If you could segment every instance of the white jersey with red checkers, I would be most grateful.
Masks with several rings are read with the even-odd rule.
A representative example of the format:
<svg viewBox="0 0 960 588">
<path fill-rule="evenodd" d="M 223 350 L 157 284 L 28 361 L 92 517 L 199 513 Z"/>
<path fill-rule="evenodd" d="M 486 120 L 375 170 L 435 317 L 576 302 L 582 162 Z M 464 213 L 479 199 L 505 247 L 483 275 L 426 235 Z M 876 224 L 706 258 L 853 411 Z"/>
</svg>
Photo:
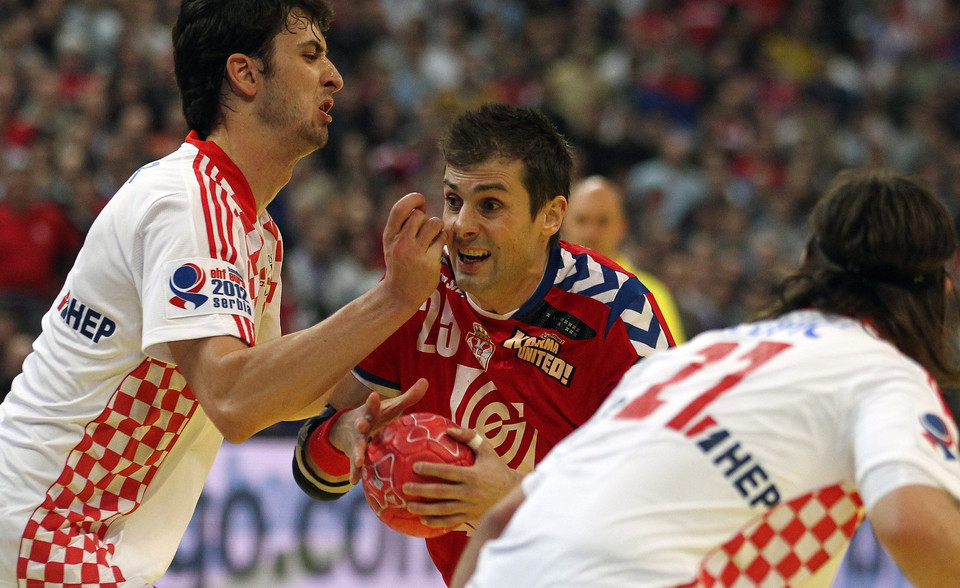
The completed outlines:
<svg viewBox="0 0 960 588">
<path fill-rule="evenodd" d="M 520 586 L 662 587 L 667 586 L 801 586 L 818 569 L 845 548 L 854 530 L 880 498 L 898 487 L 915 484 L 940 487 L 960 498 L 957 430 L 927 372 L 859 321 L 807 310 L 790 313 L 780 318 L 702 334 L 687 344 L 652 357 L 629 371 L 595 416 L 561 444 L 523 482 L 526 498 L 500 537 L 487 543 L 481 553 L 471 587 Z"/>
<path fill-rule="evenodd" d="M 95 222 L 57 300 L 42 321 L 43 331 L 0 410 L 0 586 L 144 586 L 157 579 L 171 562 L 223 438 L 190 392 L 170 355 L 167 342 L 223 335 L 238 337 L 250 345 L 279 336 L 279 279 L 282 250 L 279 232 L 267 212 L 259 215 L 246 179 L 218 146 L 191 134 L 178 151 L 137 171 L 111 200 Z"/>
</svg>

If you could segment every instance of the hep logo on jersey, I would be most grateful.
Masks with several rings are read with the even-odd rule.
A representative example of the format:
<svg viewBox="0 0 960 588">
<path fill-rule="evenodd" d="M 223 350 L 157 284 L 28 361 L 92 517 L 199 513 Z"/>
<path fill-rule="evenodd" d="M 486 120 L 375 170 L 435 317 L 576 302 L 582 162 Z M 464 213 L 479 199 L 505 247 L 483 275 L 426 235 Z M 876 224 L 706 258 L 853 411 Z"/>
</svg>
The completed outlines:
<svg viewBox="0 0 960 588">
<path fill-rule="evenodd" d="M 944 453 L 945 458 L 949 460 L 955 460 L 956 456 L 954 452 L 954 447 L 955 441 L 947 425 L 942 418 L 935 414 L 931 413 L 927 413 L 920 417 L 920 422 L 924 429 L 924 437 L 935 447 L 940 447 Z"/>
<path fill-rule="evenodd" d="M 206 282 L 206 276 L 202 269 L 192 263 L 185 263 L 176 270 L 170 280 L 169 285 L 174 295 L 168 302 L 179 308 L 189 310 L 199 308 L 208 300 L 208 296 L 200 293 Z"/>
</svg>

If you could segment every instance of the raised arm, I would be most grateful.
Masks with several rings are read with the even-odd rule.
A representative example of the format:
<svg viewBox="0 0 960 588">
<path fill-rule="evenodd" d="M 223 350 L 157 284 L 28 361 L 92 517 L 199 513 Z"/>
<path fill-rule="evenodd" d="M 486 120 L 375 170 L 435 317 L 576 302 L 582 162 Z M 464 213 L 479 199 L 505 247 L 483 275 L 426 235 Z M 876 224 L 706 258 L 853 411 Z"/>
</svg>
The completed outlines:
<svg viewBox="0 0 960 588">
<path fill-rule="evenodd" d="M 425 198 L 420 194 L 409 194 L 397 202 L 391 210 L 383 236 L 386 270 L 384 280 L 316 326 L 251 347 L 232 337 L 219 337 L 173 342 L 170 346 L 173 357 L 204 410 L 229 442 L 240 442 L 275 422 L 301 417 L 308 407 L 315 406 L 350 369 L 412 316 L 438 284 L 443 241 L 441 220 L 425 215 Z"/>
</svg>

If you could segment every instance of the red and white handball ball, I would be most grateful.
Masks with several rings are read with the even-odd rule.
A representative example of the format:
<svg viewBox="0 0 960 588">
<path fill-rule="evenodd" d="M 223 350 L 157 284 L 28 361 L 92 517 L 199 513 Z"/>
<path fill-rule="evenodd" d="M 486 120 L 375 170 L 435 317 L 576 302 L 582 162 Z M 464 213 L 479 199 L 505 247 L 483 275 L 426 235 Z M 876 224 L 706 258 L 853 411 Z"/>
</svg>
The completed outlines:
<svg viewBox="0 0 960 588">
<path fill-rule="evenodd" d="M 429 413 L 413 413 L 397 418 L 379 431 L 368 443 L 365 460 L 362 470 L 362 484 L 367 502 L 380 519 L 394 530 L 407 535 L 419 537 L 434 537 L 449 532 L 452 528 L 429 527 L 422 524 L 419 516 L 406 510 L 408 501 L 430 502 L 426 497 L 407 497 L 401 488 L 408 482 L 427 483 L 439 481 L 434 478 L 413 473 L 413 464 L 423 461 L 468 466 L 474 463 L 474 452 L 469 446 L 450 437 L 446 430 L 459 426 L 443 416 Z"/>
</svg>

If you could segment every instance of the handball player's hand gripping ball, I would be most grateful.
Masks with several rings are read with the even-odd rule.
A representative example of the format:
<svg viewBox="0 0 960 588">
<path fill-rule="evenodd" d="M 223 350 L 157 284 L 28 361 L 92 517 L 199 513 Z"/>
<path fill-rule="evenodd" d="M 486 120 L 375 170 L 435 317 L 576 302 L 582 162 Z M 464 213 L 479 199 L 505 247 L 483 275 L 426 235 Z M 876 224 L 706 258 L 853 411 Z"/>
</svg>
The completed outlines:
<svg viewBox="0 0 960 588">
<path fill-rule="evenodd" d="M 407 511 L 407 501 L 430 502 L 428 498 L 405 495 L 402 489 L 407 482 L 426 483 L 438 482 L 438 479 L 413 473 L 413 464 L 422 461 L 467 466 L 474 464 L 475 454 L 469 446 L 454 439 L 446 431 L 459 425 L 440 415 L 420 412 L 401 416 L 380 430 L 368 443 L 364 464 L 361 471 L 362 484 L 367 502 L 380 519 L 394 530 L 407 535 L 419 537 L 434 537 L 449 532 L 453 528 L 427 527 L 420 522 L 420 516 Z"/>
</svg>

